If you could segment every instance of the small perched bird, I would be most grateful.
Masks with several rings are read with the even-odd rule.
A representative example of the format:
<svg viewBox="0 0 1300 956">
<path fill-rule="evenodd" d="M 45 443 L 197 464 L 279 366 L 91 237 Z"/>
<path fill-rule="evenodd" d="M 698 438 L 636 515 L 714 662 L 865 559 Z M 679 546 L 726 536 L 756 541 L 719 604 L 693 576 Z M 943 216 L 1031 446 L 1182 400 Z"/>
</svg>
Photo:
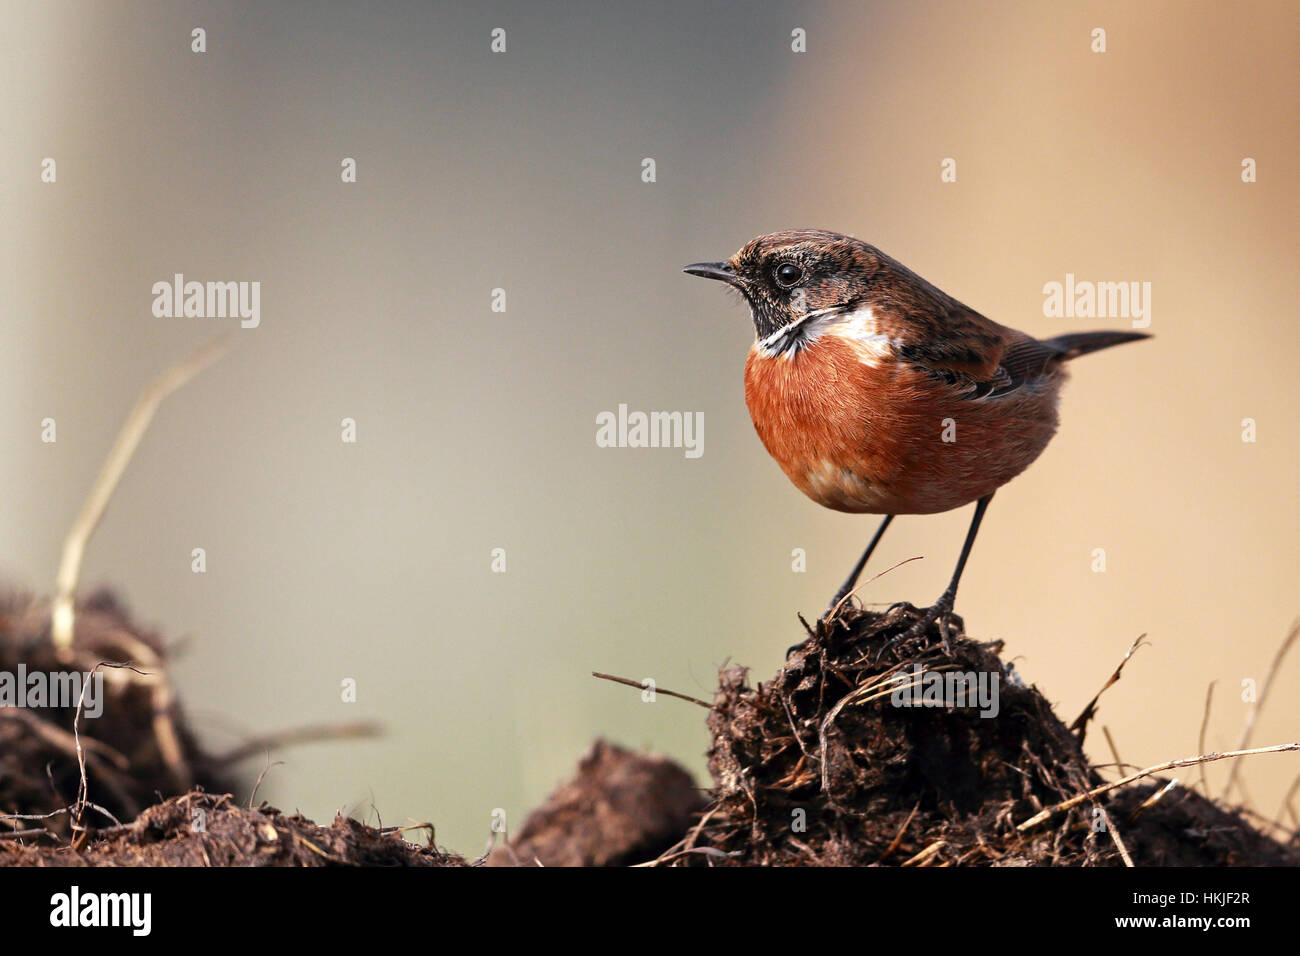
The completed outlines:
<svg viewBox="0 0 1300 956">
<path fill-rule="evenodd" d="M 831 602 L 828 614 L 852 591 L 871 554 L 895 515 L 939 513 L 978 502 L 949 587 L 905 636 L 921 633 L 937 620 L 946 648 L 956 589 L 993 492 L 1023 471 L 1041 454 L 1056 430 L 1058 393 L 1066 377 L 1065 363 L 1077 356 L 1148 336 L 1132 331 L 1079 332 L 1038 340 L 983 317 L 864 241 L 827 231 L 797 230 L 756 237 L 727 261 L 694 263 L 683 268 L 689 274 L 719 280 L 739 291 L 749 306 L 757 334 L 745 370 L 745 399 L 760 439 L 793 483 L 815 502 L 837 511 L 886 515 L 863 554 Z"/>
</svg>

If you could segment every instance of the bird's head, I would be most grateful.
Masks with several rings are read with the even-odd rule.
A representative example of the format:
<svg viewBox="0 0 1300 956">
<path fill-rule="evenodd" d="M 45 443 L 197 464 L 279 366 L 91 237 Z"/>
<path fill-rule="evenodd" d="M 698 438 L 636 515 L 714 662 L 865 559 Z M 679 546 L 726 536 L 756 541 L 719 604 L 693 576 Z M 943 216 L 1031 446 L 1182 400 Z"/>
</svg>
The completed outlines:
<svg viewBox="0 0 1300 956">
<path fill-rule="evenodd" d="M 750 241 L 727 261 L 693 263 L 682 270 L 689 274 L 723 281 L 740 292 L 748 302 L 758 339 L 763 340 L 810 313 L 850 306 L 868 297 L 888 273 L 892 261 L 870 245 L 849 236 L 818 230 L 791 230 L 760 236 Z"/>
</svg>

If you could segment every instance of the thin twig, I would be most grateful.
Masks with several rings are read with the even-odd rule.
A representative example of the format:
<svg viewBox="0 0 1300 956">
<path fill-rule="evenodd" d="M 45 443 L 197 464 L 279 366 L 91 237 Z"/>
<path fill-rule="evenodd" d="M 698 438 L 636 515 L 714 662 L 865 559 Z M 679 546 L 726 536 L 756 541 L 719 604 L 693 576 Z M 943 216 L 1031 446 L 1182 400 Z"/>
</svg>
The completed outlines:
<svg viewBox="0 0 1300 956">
<path fill-rule="evenodd" d="M 901 826 L 891 843 L 880 856 L 877 862 L 882 862 L 892 854 L 901 844 L 908 828 L 918 811 L 920 806 L 920 801 L 918 801 L 913 808 Z"/>
<path fill-rule="evenodd" d="M 21 839 L 29 837 L 36 837 L 45 836 L 57 840 L 57 836 L 45 828 L 32 828 L 30 829 L 6 831 L 0 834 L 0 840 Z"/>
<path fill-rule="evenodd" d="M 1060 813 L 1096 796 L 1146 777 L 1172 769 L 1194 766 L 1203 763 L 1258 754 L 1300 751 L 1300 741 L 1266 747 L 1201 755 L 1196 757 L 1182 758 L 1155 765 L 1111 783 L 1099 786 L 1041 811 L 1018 826 L 1017 831 L 1025 831 Z"/>
<path fill-rule="evenodd" d="M 334 725 L 309 725 L 278 731 L 254 738 L 217 757 L 209 758 L 215 768 L 238 762 L 274 747 L 289 746 L 318 741 L 372 737 L 382 734 L 382 728 L 378 723 L 360 721 Z"/>
<path fill-rule="evenodd" d="M 706 813 L 702 815 L 701 819 L 684 841 L 684 848 L 691 849 L 709 820 L 721 807 L 721 803 L 715 803 Z"/>
<path fill-rule="evenodd" d="M 1121 771 L 1127 766 L 1134 766 L 1124 762 L 1118 753 L 1116 745 L 1107 725 L 1102 725 L 1102 731 L 1115 762 L 1115 764 Z"/>
<path fill-rule="evenodd" d="M 251 792 L 248 807 L 251 811 L 258 790 L 264 778 L 271 768 L 275 766 L 283 765 L 284 761 L 279 761 L 271 762 L 269 749 L 267 755 L 267 763 L 259 775 Z"/>
<path fill-rule="evenodd" d="M 471 863 L 471 866 L 481 866 L 486 863 L 496 848 L 499 836 L 504 848 L 509 854 L 511 858 L 511 865 L 516 867 L 522 865 L 519 861 L 514 849 L 510 844 L 508 826 L 498 830 L 495 821 L 490 829 L 489 840 L 482 855 Z"/>
<path fill-rule="evenodd" d="M 872 583 L 881 577 L 906 564 L 917 560 L 921 560 L 923 556 L 918 555 L 906 559 L 874 575 L 866 581 L 859 584 L 837 602 L 824 616 L 827 621 L 834 619 L 847 601 L 856 595 L 858 591 Z"/>
<path fill-rule="evenodd" d="M 1098 806 L 1097 808 L 1100 812 L 1106 828 L 1120 854 L 1125 866 L 1131 868 L 1135 866 L 1130 854 L 1112 820 L 1106 812 L 1105 808 Z"/>
<path fill-rule="evenodd" d="M 1198 737 L 1198 751 L 1206 753 L 1206 738 L 1211 709 L 1212 697 L 1216 681 L 1211 681 L 1207 688 L 1202 721 Z M 1205 797 L 1210 799 L 1210 792 L 1204 763 L 1199 768 L 1200 781 Z"/>
<path fill-rule="evenodd" d="M 1300 815 L 1297 814 L 1292 804 L 1292 799 L 1295 794 L 1300 788 L 1300 776 L 1297 776 L 1291 785 L 1283 799 L 1281 807 L 1278 813 L 1277 826 L 1283 826 L 1281 819 L 1284 813 L 1289 813 L 1293 821 L 1300 827 Z"/>
<path fill-rule="evenodd" d="M 56 649 L 62 654 L 72 647 L 75 621 L 74 597 L 85 549 L 153 416 L 162 400 L 227 351 L 227 334 L 219 337 L 170 367 L 141 393 L 123 425 L 65 541 L 57 577 L 55 598 L 52 605 L 51 638 Z"/>
<path fill-rule="evenodd" d="M 1079 731 L 1079 741 L 1081 745 L 1086 734 L 1087 723 L 1095 714 L 1097 705 L 1101 696 L 1114 684 L 1121 679 L 1123 669 L 1139 647 L 1143 644 L 1146 634 L 1142 633 L 1132 644 L 1114 671 L 1102 687 L 1070 726 L 1070 731 Z"/>
<path fill-rule="evenodd" d="M 1135 821 L 1140 814 L 1160 801 L 1178 785 L 1178 778 L 1173 778 L 1166 785 L 1149 797 L 1133 811 L 1129 818 L 1129 822 Z"/>
<path fill-rule="evenodd" d="M 101 667 L 126 670 L 138 673 L 144 673 L 132 664 L 101 661 L 92 668 L 87 679 L 83 680 L 77 706 L 74 712 L 73 729 L 74 744 L 79 768 L 79 781 L 77 795 L 72 811 L 71 826 L 74 831 L 81 829 L 81 817 L 84 809 L 88 806 L 106 815 L 116 823 L 121 823 L 107 811 L 88 800 L 88 781 L 86 767 L 86 754 L 79 735 L 79 723 L 84 706 L 85 693 L 93 678 Z"/>
<path fill-rule="evenodd" d="M 336 865 L 349 866 L 358 866 L 361 865 L 351 860 L 341 858 L 331 854 L 316 845 L 294 830 L 293 837 L 309 849 L 327 861 Z"/>
<path fill-rule="evenodd" d="M 649 689 L 647 683 L 598 672 L 592 672 L 593 677 L 610 681 L 643 690 Z M 694 703 L 711 711 L 713 705 L 697 698 L 655 686 L 654 693 L 661 694 Z"/>
<path fill-rule="evenodd" d="M 697 847 L 688 849 L 684 849 L 656 859 L 632 865 L 631 868 L 653 868 L 664 862 L 669 862 L 675 859 L 694 854 L 723 858 L 727 858 L 740 855 L 738 850 L 729 852 L 710 847 Z"/>
<path fill-rule="evenodd" d="M 1275 676 L 1278 671 L 1285 656 L 1292 645 L 1300 635 L 1300 617 L 1295 622 L 1276 653 L 1265 678 L 1264 684 L 1249 713 L 1237 749 L 1244 749 L 1248 746 L 1256 721 L 1270 690 Z M 1221 794 L 1221 799 L 1226 798 L 1237 779 L 1238 766 L 1234 764 Z"/>
<path fill-rule="evenodd" d="M 902 864 L 903 867 L 918 866 L 923 866 L 945 846 L 945 841 L 941 839 L 917 853 Z"/>
</svg>

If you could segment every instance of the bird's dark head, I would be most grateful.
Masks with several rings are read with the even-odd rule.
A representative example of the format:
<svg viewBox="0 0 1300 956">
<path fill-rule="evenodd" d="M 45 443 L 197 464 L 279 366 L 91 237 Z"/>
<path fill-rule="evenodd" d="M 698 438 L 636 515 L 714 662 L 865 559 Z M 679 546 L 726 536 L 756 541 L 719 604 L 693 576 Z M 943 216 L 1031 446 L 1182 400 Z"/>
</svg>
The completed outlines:
<svg viewBox="0 0 1300 956">
<path fill-rule="evenodd" d="M 683 268 L 686 273 L 726 282 L 740 292 L 749 304 L 758 339 L 762 340 L 812 312 L 850 306 L 867 298 L 889 272 L 893 261 L 868 244 L 848 236 L 820 230 L 794 230 L 768 234 L 753 239 L 727 261 L 694 263 Z"/>
</svg>

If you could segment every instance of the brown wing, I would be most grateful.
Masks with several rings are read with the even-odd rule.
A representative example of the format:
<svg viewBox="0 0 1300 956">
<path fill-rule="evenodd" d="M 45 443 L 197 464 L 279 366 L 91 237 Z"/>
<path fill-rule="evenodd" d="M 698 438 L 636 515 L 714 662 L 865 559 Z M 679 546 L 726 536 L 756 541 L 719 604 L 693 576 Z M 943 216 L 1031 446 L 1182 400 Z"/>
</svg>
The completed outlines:
<svg viewBox="0 0 1300 956">
<path fill-rule="evenodd" d="M 951 300 L 940 309 L 914 310 L 892 323 L 891 334 L 897 344 L 897 354 L 905 361 L 941 375 L 951 374 L 979 382 L 988 380 L 994 376 L 1006 347 L 1018 333 L 1002 326 Z"/>
<path fill-rule="evenodd" d="M 1021 332 L 1008 330 L 1012 336 L 1003 351 L 995 375 L 986 382 L 978 384 L 974 394 L 967 397 L 995 396 L 1006 393 L 1039 380 L 1050 374 L 1062 363 L 1088 353 L 1116 345 L 1149 337 L 1146 333 L 1125 331 L 1108 331 L 1065 334 L 1046 340 L 1037 340 Z"/>
<path fill-rule="evenodd" d="M 1050 372 L 1069 354 L 1053 341 L 1039 341 L 1023 333 L 1015 332 L 1015 338 L 1008 343 L 999 360 L 998 374 L 1002 380 L 989 394 L 1002 394 L 1039 379 Z"/>
<path fill-rule="evenodd" d="M 1043 342 L 992 321 L 953 301 L 948 308 L 925 323 L 907 322 L 898 338 L 897 353 L 900 359 L 961 390 L 963 397 L 972 399 L 1005 394 L 1046 374 L 1066 355 L 1065 350 L 1053 342 Z"/>
</svg>

